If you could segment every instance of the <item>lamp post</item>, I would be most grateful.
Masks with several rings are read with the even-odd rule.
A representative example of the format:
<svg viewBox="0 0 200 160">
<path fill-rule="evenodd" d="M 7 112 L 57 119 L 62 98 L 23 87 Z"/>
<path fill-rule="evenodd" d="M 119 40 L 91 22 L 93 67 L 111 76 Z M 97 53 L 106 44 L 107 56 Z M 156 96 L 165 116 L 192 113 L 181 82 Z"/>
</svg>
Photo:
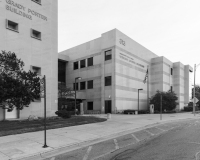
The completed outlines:
<svg viewBox="0 0 200 160">
<path fill-rule="evenodd" d="M 195 80 L 196 76 L 195 78 L 196 70 L 196 69 L 200 64 L 200 62 L 197 66 L 195 63 L 194 68 L 194 83 L 193 96 L 193 113 L 195 117 L 195 111 L 196 113 L 195 109 L 195 105 L 196 101 L 195 96 L 195 88 L 196 88 L 195 84 Z"/>
<path fill-rule="evenodd" d="M 138 89 L 138 115 L 139 113 L 139 91 L 144 89 Z"/>
<path fill-rule="evenodd" d="M 76 77 L 75 80 L 75 88 L 74 86 L 75 90 L 75 117 L 76 115 L 76 86 L 77 88 L 76 82 L 77 80 L 81 80 L 81 77 Z"/>
</svg>

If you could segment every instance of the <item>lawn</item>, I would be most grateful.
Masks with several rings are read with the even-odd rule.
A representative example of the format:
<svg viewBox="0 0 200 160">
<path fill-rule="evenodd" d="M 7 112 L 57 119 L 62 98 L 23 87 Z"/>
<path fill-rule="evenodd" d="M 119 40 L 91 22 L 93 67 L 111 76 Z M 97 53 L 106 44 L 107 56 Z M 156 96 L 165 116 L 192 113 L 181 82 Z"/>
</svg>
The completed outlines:
<svg viewBox="0 0 200 160">
<path fill-rule="evenodd" d="M 21 120 L 7 121 L 9 120 L 4 121 L 0 121 L 0 137 L 2 136 L 18 134 L 30 132 L 39 131 L 44 130 L 44 121 L 43 119 L 40 119 L 31 121 L 27 120 Z M 80 125 L 92 123 L 104 122 L 108 119 L 89 116 L 72 116 L 72 117 L 68 119 L 64 119 L 57 117 L 55 117 L 47 118 L 46 123 L 47 129 L 52 129 L 66 127 Z"/>
</svg>

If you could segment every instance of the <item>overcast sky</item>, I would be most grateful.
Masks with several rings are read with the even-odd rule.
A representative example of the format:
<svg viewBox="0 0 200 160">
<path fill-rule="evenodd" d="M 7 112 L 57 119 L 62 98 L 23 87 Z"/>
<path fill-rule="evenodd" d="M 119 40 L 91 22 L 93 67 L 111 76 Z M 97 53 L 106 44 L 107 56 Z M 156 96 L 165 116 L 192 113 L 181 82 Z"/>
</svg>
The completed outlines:
<svg viewBox="0 0 200 160">
<path fill-rule="evenodd" d="M 188 64 L 194 67 L 194 64 L 200 64 L 200 0 L 58 0 L 58 50 L 59 52 L 99 37 L 103 33 L 116 28 L 128 36 L 153 52 L 159 56 L 164 56 L 173 62 L 181 61 L 184 65 Z M 198 67 L 196 78 L 196 83 L 200 84 L 200 66 Z"/>
</svg>

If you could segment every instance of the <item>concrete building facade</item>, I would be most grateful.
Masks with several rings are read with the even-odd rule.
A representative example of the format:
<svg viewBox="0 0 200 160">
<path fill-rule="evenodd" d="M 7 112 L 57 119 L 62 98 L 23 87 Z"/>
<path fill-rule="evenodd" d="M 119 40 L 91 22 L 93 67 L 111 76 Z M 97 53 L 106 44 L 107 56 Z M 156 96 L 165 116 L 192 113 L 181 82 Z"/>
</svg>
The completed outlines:
<svg viewBox="0 0 200 160">
<path fill-rule="evenodd" d="M 36 71 L 41 77 L 46 74 L 47 84 L 47 116 L 53 115 L 57 109 L 57 96 L 58 80 L 57 76 L 58 70 L 58 56 L 57 52 L 58 42 L 57 28 L 58 20 L 58 0 L 2 0 L 0 3 L 0 50 L 10 51 L 16 53 L 17 57 L 22 59 L 25 64 L 24 68 L 27 72 L 29 70 Z M 7 112 L 0 108 L 0 120 L 10 118 L 25 118 L 30 115 L 34 115 L 42 117 L 44 112 L 44 104 L 43 99 L 31 103 L 29 107 L 25 107 L 23 110 L 19 111 L 14 110 L 11 112 Z"/>
<path fill-rule="evenodd" d="M 140 110 L 148 109 L 149 98 L 156 93 L 157 90 L 162 91 L 174 90 L 178 97 L 178 104 L 177 109 L 180 110 L 189 102 L 189 73 L 192 72 L 192 67 L 183 64 L 179 62 L 174 63 L 164 57 L 160 57 L 136 42 L 118 30 L 114 29 L 101 35 L 101 37 L 69 49 L 59 53 L 59 60 L 66 63 L 65 69 L 66 69 L 64 82 L 71 88 L 75 88 L 75 77 L 81 77 L 77 84 L 77 98 L 83 101 L 84 110 L 87 114 L 88 112 L 109 113 L 115 113 L 120 112 L 126 109 L 138 110 L 138 89 L 144 89 L 139 92 L 139 98 Z M 148 68 L 148 83 L 143 83 L 147 72 Z"/>
</svg>

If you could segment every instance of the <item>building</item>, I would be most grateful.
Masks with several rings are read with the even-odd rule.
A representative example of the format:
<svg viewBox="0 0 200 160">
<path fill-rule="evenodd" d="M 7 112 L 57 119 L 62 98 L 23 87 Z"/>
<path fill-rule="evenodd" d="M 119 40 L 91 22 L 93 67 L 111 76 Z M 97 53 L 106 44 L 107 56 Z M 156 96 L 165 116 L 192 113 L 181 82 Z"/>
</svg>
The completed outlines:
<svg viewBox="0 0 200 160">
<path fill-rule="evenodd" d="M 188 65 L 184 65 L 180 62 L 174 63 L 164 57 L 160 57 L 136 42 L 118 30 L 115 29 L 102 34 L 101 37 L 69 49 L 59 53 L 59 75 L 66 75 L 59 78 L 59 81 L 66 82 L 67 86 L 74 88 L 77 87 L 77 98 L 82 100 L 85 112 L 87 113 L 91 112 L 108 113 L 116 113 L 126 109 L 132 109 L 137 110 L 138 104 L 138 91 L 139 93 L 140 110 L 148 109 L 148 101 L 151 96 L 155 94 L 157 90 L 162 91 L 174 90 L 178 97 L 178 104 L 177 109 L 180 110 L 189 102 L 189 76 L 193 69 Z M 150 83 L 143 83 L 148 69 L 149 76 L 146 80 Z M 81 77 L 81 80 L 77 80 L 78 83 L 75 85 L 75 77 Z M 139 91 L 138 89 L 144 89 Z"/>
<path fill-rule="evenodd" d="M 58 56 L 57 52 L 58 40 L 57 30 L 58 18 L 58 0 L 1 0 L 0 3 L 0 50 L 15 52 L 18 58 L 21 58 L 25 64 L 24 69 L 28 71 L 29 70 L 36 71 L 41 77 L 46 74 L 47 82 L 47 116 L 53 115 L 57 109 L 57 92 L 58 80 L 57 76 Z M 34 115 L 42 117 L 44 112 L 44 104 L 43 99 L 38 100 L 30 104 L 30 106 L 20 111 L 13 110 L 12 112 L 7 112 L 0 108 L 0 120 L 11 118 L 26 118 L 30 115 Z"/>
</svg>

